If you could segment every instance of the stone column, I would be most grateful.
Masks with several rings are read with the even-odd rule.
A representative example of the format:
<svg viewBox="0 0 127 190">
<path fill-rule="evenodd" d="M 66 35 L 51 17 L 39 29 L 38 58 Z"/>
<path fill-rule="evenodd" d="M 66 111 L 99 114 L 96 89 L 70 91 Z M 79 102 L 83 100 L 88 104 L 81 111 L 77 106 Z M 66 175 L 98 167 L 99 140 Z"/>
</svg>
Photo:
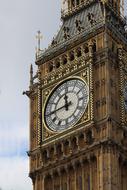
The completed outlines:
<svg viewBox="0 0 127 190">
<path fill-rule="evenodd" d="M 100 165 L 99 154 L 100 156 L 99 149 L 96 155 L 97 161 L 97 190 L 101 189 L 100 188 L 100 167 L 99 163 Z"/>
<path fill-rule="evenodd" d="M 90 190 L 93 190 L 93 182 L 92 169 L 92 162 L 90 158 L 89 158 L 88 162 L 89 161 L 90 176 Z"/>
<path fill-rule="evenodd" d="M 82 174 L 82 190 L 84 190 L 85 181 L 84 180 L 84 166 L 82 160 L 81 162 Z"/>
<path fill-rule="evenodd" d="M 43 173 L 42 179 L 41 183 L 42 181 L 42 186 L 41 190 L 44 190 L 44 186 L 45 176 Z"/>
<path fill-rule="evenodd" d="M 38 183 L 38 179 L 36 175 L 36 177 L 34 186 L 34 190 L 37 190 Z"/>
<path fill-rule="evenodd" d="M 53 173 L 51 173 L 52 185 L 51 189 L 54 190 L 54 178 Z"/>
<path fill-rule="evenodd" d="M 60 168 L 58 168 L 57 171 L 59 176 L 59 180 L 60 188 L 59 190 L 62 190 L 62 177 L 61 179 L 62 175 Z"/>
<path fill-rule="evenodd" d="M 76 172 L 76 168 L 75 163 L 72 163 L 74 172 L 75 184 L 74 190 L 76 190 L 76 180 L 77 182 L 76 177 L 77 177 Z"/>
<path fill-rule="evenodd" d="M 104 171 L 103 173 L 104 166 L 103 168 L 104 162 L 103 164 L 104 160 L 103 156 L 104 158 L 103 153 L 103 147 L 101 147 L 101 148 L 98 160 L 99 168 L 99 182 L 100 186 L 99 184 L 99 190 L 104 190 Z M 109 189 L 108 188 L 108 190 L 109 190 Z"/>
<path fill-rule="evenodd" d="M 108 161 L 107 159 L 108 163 L 108 190 L 112 190 L 112 185 L 111 180 L 112 182 L 112 175 L 111 177 L 112 171 L 112 160 L 111 153 L 111 149 L 109 146 L 108 151 Z"/>
<path fill-rule="evenodd" d="M 67 190 L 69 190 L 69 170 L 67 166 L 65 166 L 65 168 L 67 179 Z"/>
</svg>

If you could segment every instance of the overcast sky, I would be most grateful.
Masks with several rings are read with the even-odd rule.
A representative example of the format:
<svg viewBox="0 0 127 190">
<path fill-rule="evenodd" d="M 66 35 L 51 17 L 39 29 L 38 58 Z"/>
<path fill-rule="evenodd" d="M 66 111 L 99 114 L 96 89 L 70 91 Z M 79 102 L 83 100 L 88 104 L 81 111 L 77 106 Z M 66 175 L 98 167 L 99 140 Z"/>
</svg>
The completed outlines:
<svg viewBox="0 0 127 190">
<path fill-rule="evenodd" d="M 30 63 L 34 64 L 35 58 L 35 53 L 36 41 L 35 36 L 37 31 L 40 30 L 43 35 L 42 48 L 47 47 L 52 38 L 59 28 L 60 22 L 60 14 L 61 0 L 0 0 L 0 187 L 3 190 L 31 190 L 32 188 L 31 181 L 28 177 L 28 159 L 26 155 L 28 148 L 29 110 L 28 98 L 22 95 L 23 91 L 28 89 L 29 83 L 29 71 Z"/>
<path fill-rule="evenodd" d="M 3 190 L 31 190 L 32 188 L 31 181 L 28 177 L 28 162 L 26 154 L 28 147 L 29 110 L 28 99 L 26 96 L 22 96 L 22 92 L 28 89 L 29 83 L 29 71 L 30 63 L 34 63 L 35 59 L 36 33 L 39 29 L 43 35 L 42 48 L 46 47 L 52 38 L 59 28 L 60 22 L 60 14 L 61 0 L 0 0 L 0 187 Z"/>
</svg>

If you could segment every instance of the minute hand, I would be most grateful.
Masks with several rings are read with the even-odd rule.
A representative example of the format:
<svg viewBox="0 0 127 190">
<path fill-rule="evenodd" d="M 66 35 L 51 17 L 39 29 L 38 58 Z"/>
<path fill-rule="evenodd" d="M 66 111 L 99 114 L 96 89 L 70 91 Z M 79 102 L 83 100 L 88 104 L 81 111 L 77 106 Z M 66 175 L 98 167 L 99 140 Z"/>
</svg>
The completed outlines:
<svg viewBox="0 0 127 190">
<path fill-rule="evenodd" d="M 69 104 L 66 104 L 63 106 L 51 112 L 47 115 L 45 116 L 47 116 L 51 115 L 60 110 L 67 106 L 69 106 L 73 103 L 71 102 L 71 101 L 67 103 Z"/>
</svg>

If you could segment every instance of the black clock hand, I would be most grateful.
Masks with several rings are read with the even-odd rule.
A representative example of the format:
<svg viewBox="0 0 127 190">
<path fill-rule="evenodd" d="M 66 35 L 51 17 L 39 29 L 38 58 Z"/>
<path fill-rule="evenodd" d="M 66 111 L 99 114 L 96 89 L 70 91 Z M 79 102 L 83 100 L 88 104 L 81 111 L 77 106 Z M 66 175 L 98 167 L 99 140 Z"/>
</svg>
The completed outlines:
<svg viewBox="0 0 127 190">
<path fill-rule="evenodd" d="M 73 105 L 72 104 L 71 100 L 66 106 L 66 104 L 63 106 L 53 111 L 46 115 L 47 116 L 51 115 L 60 110 L 67 106 Z"/>
<path fill-rule="evenodd" d="M 65 99 L 65 108 L 67 112 L 68 110 L 68 97 L 65 93 L 64 101 Z"/>
</svg>

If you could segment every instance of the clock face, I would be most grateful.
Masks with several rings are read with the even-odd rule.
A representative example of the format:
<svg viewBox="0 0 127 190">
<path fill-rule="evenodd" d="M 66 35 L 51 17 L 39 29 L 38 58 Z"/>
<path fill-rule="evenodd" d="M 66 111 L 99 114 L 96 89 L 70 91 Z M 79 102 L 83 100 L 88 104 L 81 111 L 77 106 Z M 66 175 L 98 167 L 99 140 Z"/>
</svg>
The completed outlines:
<svg viewBox="0 0 127 190">
<path fill-rule="evenodd" d="M 123 93 L 124 91 L 124 105 L 126 112 L 127 110 L 127 84 L 126 82 L 124 89 Z"/>
<path fill-rule="evenodd" d="M 89 98 L 89 92 L 87 84 L 82 80 L 78 78 L 73 78 L 65 81 L 58 85 L 52 92 L 46 103 L 46 105 L 44 109 L 44 118 L 46 126 L 51 130 L 57 132 L 61 132 L 75 125 L 82 116 L 85 111 L 86 110 Z"/>
</svg>

